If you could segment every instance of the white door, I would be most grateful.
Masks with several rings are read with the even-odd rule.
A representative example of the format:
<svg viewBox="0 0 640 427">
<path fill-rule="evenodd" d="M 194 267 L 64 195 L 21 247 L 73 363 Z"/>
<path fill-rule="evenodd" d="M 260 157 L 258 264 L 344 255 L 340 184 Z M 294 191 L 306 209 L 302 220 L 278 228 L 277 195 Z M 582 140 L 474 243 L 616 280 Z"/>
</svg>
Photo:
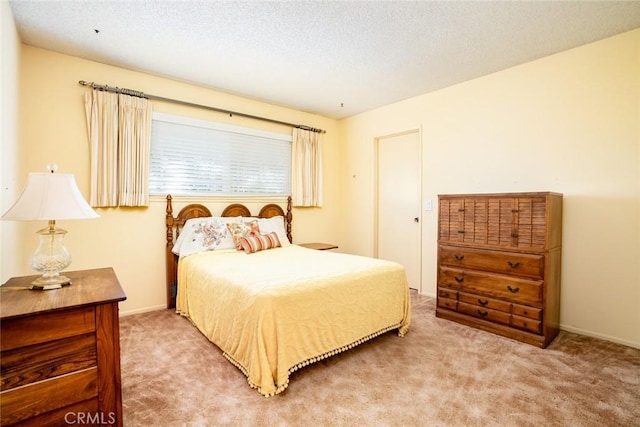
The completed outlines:
<svg viewBox="0 0 640 427">
<path fill-rule="evenodd" d="M 420 291 L 421 287 L 421 226 L 420 207 L 421 203 L 420 162 L 420 137 L 418 131 L 409 132 L 377 139 L 377 239 L 376 252 L 378 258 L 397 262 L 405 267 L 409 286 Z"/>
</svg>

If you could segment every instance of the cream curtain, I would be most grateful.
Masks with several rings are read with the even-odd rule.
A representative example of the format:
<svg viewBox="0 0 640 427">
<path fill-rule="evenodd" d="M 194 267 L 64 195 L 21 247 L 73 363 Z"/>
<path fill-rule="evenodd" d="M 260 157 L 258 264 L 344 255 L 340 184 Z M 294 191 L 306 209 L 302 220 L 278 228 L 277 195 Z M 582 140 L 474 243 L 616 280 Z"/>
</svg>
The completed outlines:
<svg viewBox="0 0 640 427">
<path fill-rule="evenodd" d="M 119 192 L 118 197 L 120 206 L 148 206 L 149 202 L 148 187 L 150 147 L 152 116 L 152 108 L 148 99 L 119 94 L 119 170 L 120 174 L 119 181 Z"/>
<path fill-rule="evenodd" d="M 323 202 L 322 197 L 322 157 L 319 133 L 296 128 L 293 129 L 292 153 L 292 202 L 293 206 L 302 207 L 321 207 Z"/>
<path fill-rule="evenodd" d="M 152 109 L 151 104 L 147 99 L 93 89 L 85 94 L 85 107 L 90 146 L 91 178 L 90 205 L 94 207 L 135 206 L 148 206 L 148 176 Z"/>
</svg>

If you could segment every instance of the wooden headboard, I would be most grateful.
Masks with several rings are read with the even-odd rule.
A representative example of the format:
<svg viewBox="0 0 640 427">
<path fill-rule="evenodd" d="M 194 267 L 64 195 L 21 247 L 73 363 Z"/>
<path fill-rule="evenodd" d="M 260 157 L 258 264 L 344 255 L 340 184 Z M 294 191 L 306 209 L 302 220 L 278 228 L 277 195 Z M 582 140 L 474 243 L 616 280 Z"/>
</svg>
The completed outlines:
<svg viewBox="0 0 640 427">
<path fill-rule="evenodd" d="M 166 195 L 166 274 L 167 308 L 175 308 L 177 291 L 177 269 L 179 257 L 172 252 L 173 246 L 181 231 L 187 220 L 194 218 L 212 216 L 210 210 L 205 206 L 201 204 L 190 204 L 182 208 L 176 216 L 173 216 L 172 195 Z M 227 206 L 219 216 L 224 217 L 236 217 L 238 216 L 247 217 L 270 218 L 276 216 L 284 216 L 285 228 L 289 241 L 292 242 L 291 226 L 292 220 L 292 199 L 290 195 L 287 199 L 287 210 L 285 214 L 282 207 L 276 204 L 267 204 L 262 207 L 257 215 L 252 215 L 249 209 L 244 205 L 235 203 Z"/>
</svg>

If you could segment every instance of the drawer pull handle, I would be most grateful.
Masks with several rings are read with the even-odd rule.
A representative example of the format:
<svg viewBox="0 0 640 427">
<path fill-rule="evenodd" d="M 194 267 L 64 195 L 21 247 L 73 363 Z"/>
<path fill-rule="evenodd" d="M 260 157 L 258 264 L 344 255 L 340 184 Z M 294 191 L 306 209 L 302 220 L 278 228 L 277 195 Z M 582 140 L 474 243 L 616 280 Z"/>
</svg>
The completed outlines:
<svg viewBox="0 0 640 427">
<path fill-rule="evenodd" d="M 484 318 L 485 317 L 488 315 L 488 312 L 484 311 L 482 311 L 478 309 L 477 312 L 480 316 Z"/>
<path fill-rule="evenodd" d="M 518 233 L 511 233 L 511 237 L 514 238 L 515 238 L 519 237 Z"/>
<path fill-rule="evenodd" d="M 459 212 L 463 212 L 466 210 L 463 208 L 459 208 L 458 210 Z"/>
<path fill-rule="evenodd" d="M 462 283 L 464 281 L 464 277 L 454 276 L 455 281 L 459 283 Z"/>
<path fill-rule="evenodd" d="M 488 300 L 481 301 L 483 300 L 479 299 L 477 300 L 480 305 L 484 307 L 488 304 Z"/>
<path fill-rule="evenodd" d="M 513 288 L 509 285 L 507 285 L 507 289 L 512 293 L 518 293 L 520 289 L 518 288 L 520 287 Z"/>
<path fill-rule="evenodd" d="M 513 213 L 517 213 L 520 211 L 517 209 L 512 209 L 511 212 Z"/>
<path fill-rule="evenodd" d="M 517 262 L 507 261 L 508 265 L 512 268 L 517 268 L 520 264 L 520 262 L 516 261 Z"/>
<path fill-rule="evenodd" d="M 462 261 L 464 259 L 464 255 L 456 254 L 454 254 L 454 258 L 459 261 Z"/>
<path fill-rule="evenodd" d="M 463 234 L 466 232 L 463 230 L 458 230 L 458 233 Z"/>
</svg>

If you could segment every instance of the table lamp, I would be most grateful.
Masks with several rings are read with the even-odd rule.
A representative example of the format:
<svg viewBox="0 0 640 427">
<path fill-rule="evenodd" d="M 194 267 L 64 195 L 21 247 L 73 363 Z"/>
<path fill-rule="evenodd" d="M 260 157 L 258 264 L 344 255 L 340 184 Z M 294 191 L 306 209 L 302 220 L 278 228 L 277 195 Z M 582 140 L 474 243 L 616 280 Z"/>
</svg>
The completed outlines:
<svg viewBox="0 0 640 427">
<path fill-rule="evenodd" d="M 100 216 L 87 204 L 78 188 L 73 175 L 55 173 L 58 167 L 54 164 L 47 164 L 48 173 L 30 173 L 25 188 L 13 206 L 2 216 L 2 220 L 16 220 L 20 221 L 35 220 L 48 220 L 49 226 L 38 231 L 39 244 L 35 252 L 30 259 L 30 266 L 43 275 L 32 282 L 31 289 L 40 290 L 57 289 L 71 284 L 70 279 L 59 272 L 69 266 L 71 262 L 71 256 L 62 242 L 67 231 L 56 227 L 55 220 L 62 220 L 96 218 Z"/>
</svg>

